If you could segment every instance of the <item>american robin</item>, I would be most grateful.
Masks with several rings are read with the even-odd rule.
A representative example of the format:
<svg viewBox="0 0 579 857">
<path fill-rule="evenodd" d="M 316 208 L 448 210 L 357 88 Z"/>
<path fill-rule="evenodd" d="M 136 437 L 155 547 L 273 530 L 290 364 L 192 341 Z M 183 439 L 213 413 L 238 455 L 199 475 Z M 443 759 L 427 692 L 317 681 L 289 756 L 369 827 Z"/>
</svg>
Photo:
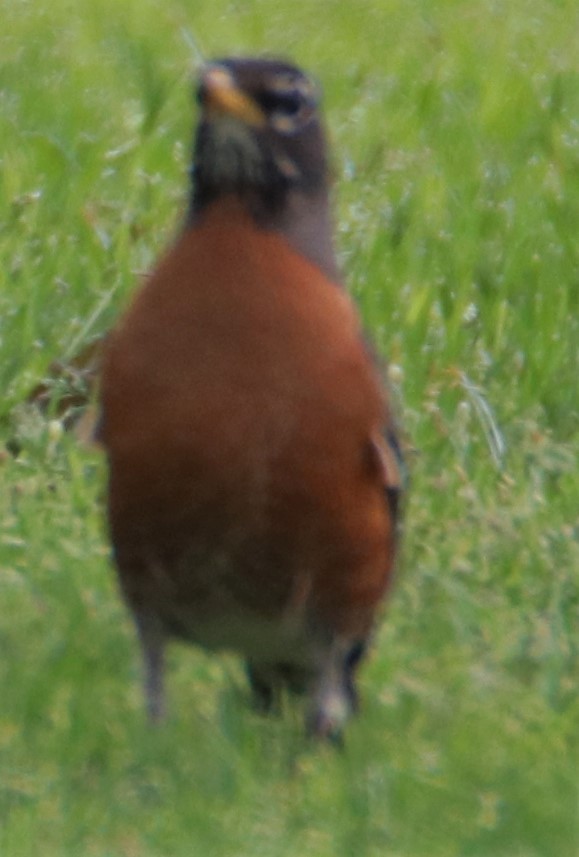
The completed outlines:
<svg viewBox="0 0 579 857">
<path fill-rule="evenodd" d="M 332 242 L 327 155 L 315 84 L 293 64 L 276 60 L 229 58 L 209 63 L 202 71 L 197 92 L 200 114 L 194 149 L 191 201 L 185 225 L 110 337 L 103 360 L 101 438 L 109 461 L 108 520 L 122 591 L 135 620 L 144 656 L 148 710 L 153 721 L 163 715 L 164 644 L 175 637 L 211 650 L 231 649 L 245 658 L 256 704 L 272 708 L 283 685 L 307 695 L 306 730 L 316 736 L 336 737 L 356 705 L 355 674 L 392 573 L 396 546 L 399 452 L 389 403 L 353 304 L 341 284 Z"/>
</svg>

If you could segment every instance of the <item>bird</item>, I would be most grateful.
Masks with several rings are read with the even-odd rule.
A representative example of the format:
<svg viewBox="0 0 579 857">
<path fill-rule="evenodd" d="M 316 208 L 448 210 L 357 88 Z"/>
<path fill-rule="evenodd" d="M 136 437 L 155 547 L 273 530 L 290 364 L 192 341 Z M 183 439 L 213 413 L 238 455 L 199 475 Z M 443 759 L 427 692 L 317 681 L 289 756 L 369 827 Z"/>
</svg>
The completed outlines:
<svg viewBox="0 0 579 857">
<path fill-rule="evenodd" d="M 358 708 L 357 676 L 392 580 L 397 553 L 403 467 L 397 423 L 382 368 L 345 286 L 334 246 L 329 158 L 318 83 L 287 59 L 235 56 L 205 62 L 195 83 L 198 109 L 188 202 L 178 233 L 107 338 L 102 360 L 98 438 L 107 455 L 107 521 L 121 592 L 136 625 L 144 666 L 144 688 L 149 718 L 156 723 L 165 717 L 165 655 L 168 644 L 177 639 L 211 652 L 232 651 L 245 663 L 253 702 L 263 712 L 277 711 L 288 692 L 303 695 L 305 733 L 314 739 L 340 741 L 347 721 Z"/>
</svg>

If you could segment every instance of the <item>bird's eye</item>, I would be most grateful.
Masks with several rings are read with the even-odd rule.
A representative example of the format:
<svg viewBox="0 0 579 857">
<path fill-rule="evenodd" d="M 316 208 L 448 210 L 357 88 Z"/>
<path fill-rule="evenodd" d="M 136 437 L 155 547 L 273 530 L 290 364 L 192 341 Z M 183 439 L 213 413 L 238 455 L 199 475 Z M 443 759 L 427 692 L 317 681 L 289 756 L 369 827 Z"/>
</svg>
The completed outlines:
<svg viewBox="0 0 579 857">
<path fill-rule="evenodd" d="M 303 94 L 298 89 L 291 89 L 282 91 L 264 91 L 258 94 L 256 99 L 264 111 L 269 115 L 277 114 L 287 117 L 292 117 L 298 115 L 304 104 Z"/>
</svg>

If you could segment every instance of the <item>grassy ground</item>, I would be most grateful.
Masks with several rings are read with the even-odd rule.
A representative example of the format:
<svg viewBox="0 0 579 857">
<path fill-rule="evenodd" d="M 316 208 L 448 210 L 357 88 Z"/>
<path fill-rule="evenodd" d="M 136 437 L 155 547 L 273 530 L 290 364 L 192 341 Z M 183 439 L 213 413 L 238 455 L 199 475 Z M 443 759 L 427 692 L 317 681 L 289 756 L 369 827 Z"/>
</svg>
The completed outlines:
<svg viewBox="0 0 579 857">
<path fill-rule="evenodd" d="M 297 857 L 577 857 L 579 853 L 579 480 L 577 474 L 579 423 L 579 73 L 577 69 L 578 5 L 572 0 L 462 0 L 324 0 L 226 2 L 222 0 L 94 0 L 84 3 L 5 0 L 0 38 L 0 194 L 0 364 L 2 445 L 17 436 L 20 456 L 0 455 L 0 854 L 7 857 L 169 857 L 173 855 Z M 193 117 L 189 75 L 200 52 L 208 56 L 266 50 L 292 55 L 323 81 L 335 155 L 337 221 L 344 268 L 380 350 L 391 357 L 411 454 L 412 482 L 399 580 L 363 680 L 364 709 L 342 754 L 303 746 L 298 710 L 279 722 L 265 722 L 248 710 L 243 678 L 236 662 L 175 647 L 170 672 L 172 715 L 165 729 L 152 735 L 143 724 L 134 634 L 116 592 L 101 520 L 102 462 L 47 420 L 18 405 L 55 357 L 66 357 L 108 326 L 179 220 Z"/>
</svg>

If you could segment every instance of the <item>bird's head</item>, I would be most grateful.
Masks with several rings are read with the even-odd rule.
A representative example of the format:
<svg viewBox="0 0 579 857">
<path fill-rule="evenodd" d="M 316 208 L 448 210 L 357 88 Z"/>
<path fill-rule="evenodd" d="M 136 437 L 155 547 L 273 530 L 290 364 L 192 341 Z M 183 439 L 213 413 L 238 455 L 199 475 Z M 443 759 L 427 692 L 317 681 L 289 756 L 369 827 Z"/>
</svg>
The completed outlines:
<svg viewBox="0 0 579 857">
<path fill-rule="evenodd" d="M 234 194 L 247 202 L 254 211 L 266 216 L 282 209 L 291 191 L 310 196 L 326 191 L 328 170 L 325 138 L 318 110 L 319 92 L 317 86 L 297 67 L 285 61 L 242 58 L 229 58 L 211 62 L 202 69 L 197 91 L 200 115 L 195 144 L 193 171 L 193 213 L 199 212 L 209 203 L 226 194 Z"/>
</svg>

